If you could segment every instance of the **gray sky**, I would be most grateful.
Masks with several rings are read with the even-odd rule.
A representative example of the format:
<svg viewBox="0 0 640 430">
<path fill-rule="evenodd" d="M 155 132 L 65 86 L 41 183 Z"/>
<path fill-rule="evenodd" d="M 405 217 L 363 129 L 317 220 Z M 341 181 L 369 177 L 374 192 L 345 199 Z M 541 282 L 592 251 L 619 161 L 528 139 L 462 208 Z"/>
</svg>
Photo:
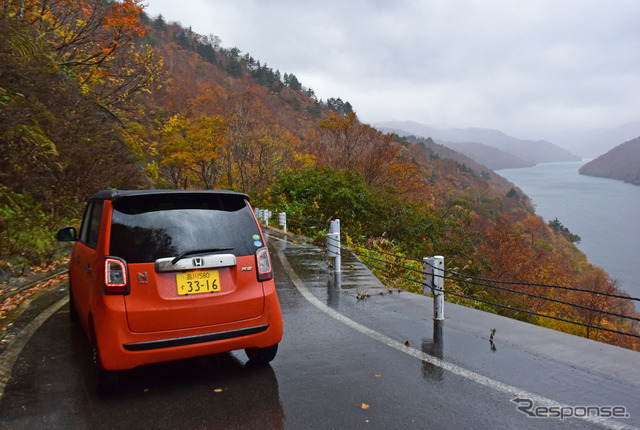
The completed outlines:
<svg viewBox="0 0 640 430">
<path fill-rule="evenodd" d="M 293 73 L 305 87 L 313 89 L 318 98 L 339 97 L 351 103 L 361 120 L 371 124 L 391 120 L 409 120 L 437 126 L 494 128 L 521 138 L 550 140 L 554 133 L 570 129 L 580 130 L 613 127 L 640 120 L 640 1 L 635 0 L 255 0 L 147 0 L 146 12 L 153 17 L 161 13 L 167 22 L 176 21 L 200 34 L 219 36 L 225 48 L 237 48 L 282 74 Z"/>
</svg>

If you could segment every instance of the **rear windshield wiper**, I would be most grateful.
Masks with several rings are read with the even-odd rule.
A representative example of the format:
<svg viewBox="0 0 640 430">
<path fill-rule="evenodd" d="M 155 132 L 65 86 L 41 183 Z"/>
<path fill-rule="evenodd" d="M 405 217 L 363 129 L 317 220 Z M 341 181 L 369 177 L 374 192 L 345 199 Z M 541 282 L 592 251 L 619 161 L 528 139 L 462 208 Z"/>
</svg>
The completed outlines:
<svg viewBox="0 0 640 430">
<path fill-rule="evenodd" d="M 215 248 L 200 250 L 194 250 L 186 251 L 182 253 L 173 259 L 171 262 L 174 265 L 179 261 L 185 257 L 189 255 L 199 254 L 211 252 L 226 251 L 235 249 L 232 247 L 227 247 L 225 248 Z"/>
</svg>

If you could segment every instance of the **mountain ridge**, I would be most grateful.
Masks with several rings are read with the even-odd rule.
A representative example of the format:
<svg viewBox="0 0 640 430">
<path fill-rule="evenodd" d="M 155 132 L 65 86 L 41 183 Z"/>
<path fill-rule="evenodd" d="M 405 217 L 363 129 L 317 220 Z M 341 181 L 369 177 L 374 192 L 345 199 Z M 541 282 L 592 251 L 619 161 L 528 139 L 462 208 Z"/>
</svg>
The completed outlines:
<svg viewBox="0 0 640 430">
<path fill-rule="evenodd" d="M 439 143 L 461 152 L 478 162 L 494 169 L 522 167 L 527 167 L 546 162 L 579 161 L 579 157 L 560 147 L 550 142 L 542 140 L 537 141 L 520 139 L 506 134 L 498 130 L 479 128 L 443 128 L 433 127 L 412 121 L 389 121 L 376 124 L 376 128 L 385 131 L 391 131 L 403 136 L 412 135 L 425 138 L 429 137 Z M 490 155 L 487 147 L 493 148 Z"/>
<path fill-rule="evenodd" d="M 636 185 L 640 185 L 640 137 L 631 140 L 617 146 L 606 153 L 584 165 L 579 169 L 579 173 L 588 176 L 604 177 L 624 181 Z"/>
<path fill-rule="evenodd" d="M 594 159 L 614 148 L 624 142 L 631 140 L 640 135 L 640 120 L 626 123 L 616 127 L 598 129 L 582 130 L 567 130 L 552 134 L 552 140 L 562 147 L 568 150 L 576 153 L 587 159 Z"/>
</svg>

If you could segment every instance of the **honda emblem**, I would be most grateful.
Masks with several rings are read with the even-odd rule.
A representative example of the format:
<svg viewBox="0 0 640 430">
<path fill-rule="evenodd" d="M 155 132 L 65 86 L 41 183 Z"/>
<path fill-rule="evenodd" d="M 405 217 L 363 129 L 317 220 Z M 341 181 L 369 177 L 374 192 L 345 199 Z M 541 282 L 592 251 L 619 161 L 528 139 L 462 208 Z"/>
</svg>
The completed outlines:
<svg viewBox="0 0 640 430">
<path fill-rule="evenodd" d="M 204 261 L 203 258 L 197 257 L 195 258 L 193 258 L 192 261 L 194 267 L 201 267 L 204 265 Z"/>
</svg>

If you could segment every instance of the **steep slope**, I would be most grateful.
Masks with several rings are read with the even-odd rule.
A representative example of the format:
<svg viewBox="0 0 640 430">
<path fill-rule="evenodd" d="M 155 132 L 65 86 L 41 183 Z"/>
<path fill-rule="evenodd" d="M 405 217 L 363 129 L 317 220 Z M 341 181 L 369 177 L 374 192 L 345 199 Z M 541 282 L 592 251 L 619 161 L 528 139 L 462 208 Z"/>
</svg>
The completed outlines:
<svg viewBox="0 0 640 430">
<path fill-rule="evenodd" d="M 634 139 L 624 143 L 586 164 L 579 169 L 579 173 L 584 175 L 611 178 L 625 181 L 636 185 L 640 185 L 640 137 Z"/>
</svg>

